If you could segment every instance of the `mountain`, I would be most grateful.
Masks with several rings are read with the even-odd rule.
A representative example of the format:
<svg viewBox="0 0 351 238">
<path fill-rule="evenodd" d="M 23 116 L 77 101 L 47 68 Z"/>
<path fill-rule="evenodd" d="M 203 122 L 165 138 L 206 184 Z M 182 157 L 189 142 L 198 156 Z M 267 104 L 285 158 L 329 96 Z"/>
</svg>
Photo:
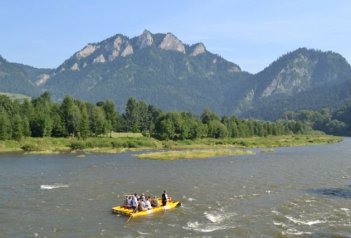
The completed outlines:
<svg viewBox="0 0 351 238">
<path fill-rule="evenodd" d="M 241 86 L 247 78 L 251 77 L 250 73 L 242 72 L 239 66 L 226 60 L 219 56 L 208 51 L 202 42 L 192 45 L 183 44 L 177 37 L 170 33 L 164 34 L 153 34 L 146 29 L 141 35 L 130 39 L 124 35 L 118 34 L 98 43 L 91 43 L 76 53 L 51 73 L 48 79 L 40 83 L 40 87 L 50 91 L 58 99 L 62 99 L 65 94 L 92 101 L 112 99 L 117 103 L 119 110 L 123 110 L 128 98 L 132 96 L 166 110 L 172 110 L 191 111 L 200 114 L 206 107 L 223 114 L 228 113 L 227 103 L 227 94 L 241 95 Z"/>
<path fill-rule="evenodd" d="M 49 73 L 51 71 L 47 69 L 39 69 L 29 66 L 21 64 L 13 63 L 9 62 L 0 56 L 0 92 L 14 93 L 18 93 L 23 94 L 30 96 L 35 96 L 39 94 L 41 90 L 35 83 L 35 81 L 41 78 L 45 73 Z"/>
<path fill-rule="evenodd" d="M 347 61 L 339 54 L 332 52 L 325 52 L 304 48 L 300 48 L 281 57 L 264 70 L 253 76 L 252 81 L 252 88 L 249 102 L 247 102 L 248 106 L 241 116 L 269 119 L 275 119 L 281 116 L 287 111 L 295 111 L 305 109 L 309 109 L 313 110 L 327 107 L 331 108 L 335 108 L 342 105 L 351 98 L 351 68 Z"/>
<path fill-rule="evenodd" d="M 154 34 L 146 30 L 140 35 L 132 38 L 119 34 L 113 36 L 100 42 L 88 44 L 65 61 L 60 66 L 53 70 L 43 69 L 36 69 L 32 67 L 8 62 L 0 57 L 0 92 L 20 93 L 30 95 L 38 95 L 44 91 L 49 91 L 55 100 L 62 100 L 65 95 L 70 95 L 76 98 L 96 102 L 101 100 L 112 99 L 116 104 L 119 111 L 123 111 L 128 98 L 133 97 L 168 111 L 189 111 L 200 115 L 206 107 L 221 115 L 230 115 L 234 114 L 238 116 L 274 120 L 283 116 L 286 111 L 317 110 L 328 107 L 334 109 L 339 107 L 351 99 L 351 68 L 347 61 L 340 54 L 311 49 L 301 48 L 283 55 L 262 71 L 254 75 L 245 72 L 236 64 L 228 61 L 216 54 L 209 52 L 203 43 L 198 43 L 191 45 L 186 44 L 171 33 L 160 33 Z"/>
</svg>

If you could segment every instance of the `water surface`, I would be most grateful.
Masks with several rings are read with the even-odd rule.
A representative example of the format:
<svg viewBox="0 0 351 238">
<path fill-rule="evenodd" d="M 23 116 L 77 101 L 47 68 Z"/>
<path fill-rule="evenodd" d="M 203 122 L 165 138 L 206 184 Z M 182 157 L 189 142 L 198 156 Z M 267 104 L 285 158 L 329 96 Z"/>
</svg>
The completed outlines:
<svg viewBox="0 0 351 238">
<path fill-rule="evenodd" d="M 261 153 L 258 149 L 256 155 L 247 155 L 235 157 L 220 157 L 205 159 L 168 161 L 140 160 L 134 157 L 132 152 L 114 155 L 108 154 L 25 155 L 19 154 L 5 154 L 0 156 L 0 237 L 351 237 L 351 139 L 345 138 L 343 143 L 316 146 L 280 148 L 271 153 Z M 143 192 L 153 195 L 160 195 L 165 188 L 173 198 L 181 200 L 184 205 L 180 208 L 147 217 L 134 219 L 126 223 L 127 218 L 111 214 L 111 207 L 121 203 L 124 194 Z"/>
</svg>

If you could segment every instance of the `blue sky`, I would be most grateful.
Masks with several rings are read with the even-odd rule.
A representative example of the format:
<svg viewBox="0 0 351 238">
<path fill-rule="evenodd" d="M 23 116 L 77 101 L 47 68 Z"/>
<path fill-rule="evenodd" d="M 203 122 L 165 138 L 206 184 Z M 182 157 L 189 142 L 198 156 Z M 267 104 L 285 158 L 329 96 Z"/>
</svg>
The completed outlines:
<svg viewBox="0 0 351 238">
<path fill-rule="evenodd" d="M 273 61 L 283 54 L 301 47 L 315 48 L 325 51 L 333 51 L 339 53 L 351 63 L 351 1 L 347 0 L 218 0 L 181 0 L 177 1 L 155 0 L 125 1 L 107 0 L 0 0 L 0 53 L 7 61 L 22 63 L 38 67 L 45 67 L 54 68 L 90 42 L 98 42 L 118 33 L 133 37 L 141 34 L 143 30 L 147 29 L 154 33 L 161 33 L 171 32 L 186 44 L 193 44 L 202 41 L 210 52 L 216 53 L 237 64 L 244 70 L 255 73 L 265 68 Z"/>
</svg>

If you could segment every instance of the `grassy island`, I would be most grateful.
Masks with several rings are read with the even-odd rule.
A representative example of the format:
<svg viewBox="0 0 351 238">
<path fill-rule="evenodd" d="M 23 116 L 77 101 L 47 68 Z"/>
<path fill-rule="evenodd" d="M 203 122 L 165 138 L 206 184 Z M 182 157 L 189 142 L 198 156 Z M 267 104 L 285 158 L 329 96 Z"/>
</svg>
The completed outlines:
<svg viewBox="0 0 351 238">
<path fill-rule="evenodd" d="M 144 159 L 167 160 L 186 159 L 200 159 L 212 157 L 223 156 L 237 156 L 247 154 L 253 154 L 255 153 L 249 150 L 239 149 L 194 149 L 192 150 L 177 150 L 165 151 L 145 153 L 136 155 L 137 158 Z"/>
</svg>

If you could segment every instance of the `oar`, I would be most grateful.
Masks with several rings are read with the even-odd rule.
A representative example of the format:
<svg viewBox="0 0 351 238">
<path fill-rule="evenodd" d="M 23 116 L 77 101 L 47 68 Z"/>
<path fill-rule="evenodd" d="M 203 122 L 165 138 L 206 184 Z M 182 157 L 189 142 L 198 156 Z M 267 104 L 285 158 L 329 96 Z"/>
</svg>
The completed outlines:
<svg viewBox="0 0 351 238">
<path fill-rule="evenodd" d="M 127 224 L 129 221 L 132 217 L 131 215 L 126 222 Z"/>
</svg>

